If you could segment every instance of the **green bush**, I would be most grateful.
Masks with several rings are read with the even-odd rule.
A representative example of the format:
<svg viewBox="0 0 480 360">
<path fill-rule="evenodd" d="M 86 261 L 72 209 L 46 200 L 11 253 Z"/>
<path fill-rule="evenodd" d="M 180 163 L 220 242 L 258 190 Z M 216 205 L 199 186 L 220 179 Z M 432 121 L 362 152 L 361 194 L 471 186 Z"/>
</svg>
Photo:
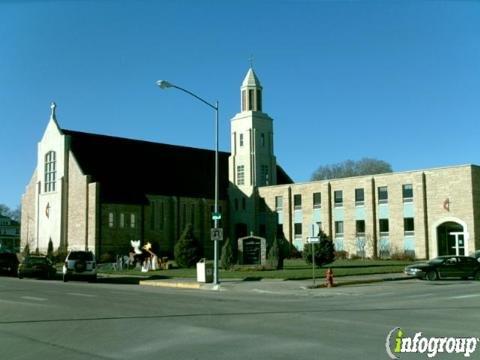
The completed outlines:
<svg viewBox="0 0 480 360">
<path fill-rule="evenodd" d="M 222 248 L 221 259 L 220 257 L 220 262 L 222 269 L 227 270 L 231 269 L 234 264 L 234 258 L 231 243 L 230 238 L 227 238 Z"/>
<path fill-rule="evenodd" d="M 202 254 L 201 247 L 198 241 L 194 236 L 193 232 L 193 228 L 191 224 L 187 224 L 185 229 L 177 243 L 174 248 L 174 254 L 175 260 L 178 266 L 182 268 L 189 268 L 195 266 L 200 259 Z"/>
<path fill-rule="evenodd" d="M 48 245 L 47 252 L 47 256 L 49 259 L 53 259 L 54 255 L 53 244 L 52 240 L 50 238 Z"/>
<path fill-rule="evenodd" d="M 55 253 L 53 259 L 55 263 L 63 263 L 68 254 L 68 252 L 65 246 L 59 246 L 59 247 Z"/>
<path fill-rule="evenodd" d="M 322 266 L 331 263 L 335 260 L 335 251 L 333 242 L 329 238 L 323 231 L 320 231 L 318 235 L 320 238 L 320 243 L 313 244 L 315 263 L 316 266 Z M 306 262 L 310 264 L 312 263 L 312 244 L 304 244 L 303 257 Z"/>
</svg>

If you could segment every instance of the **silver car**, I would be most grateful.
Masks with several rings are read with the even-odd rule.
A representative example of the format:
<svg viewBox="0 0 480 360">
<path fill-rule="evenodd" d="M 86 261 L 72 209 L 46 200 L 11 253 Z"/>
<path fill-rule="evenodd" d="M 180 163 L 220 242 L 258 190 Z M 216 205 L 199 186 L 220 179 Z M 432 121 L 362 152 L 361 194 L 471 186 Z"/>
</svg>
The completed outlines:
<svg viewBox="0 0 480 360">
<path fill-rule="evenodd" d="M 95 282 L 97 278 L 97 269 L 96 262 L 94 254 L 90 251 L 70 251 L 65 260 L 63 267 L 63 281 L 65 282 L 74 277 L 79 278 L 84 278 L 90 281 Z"/>
</svg>

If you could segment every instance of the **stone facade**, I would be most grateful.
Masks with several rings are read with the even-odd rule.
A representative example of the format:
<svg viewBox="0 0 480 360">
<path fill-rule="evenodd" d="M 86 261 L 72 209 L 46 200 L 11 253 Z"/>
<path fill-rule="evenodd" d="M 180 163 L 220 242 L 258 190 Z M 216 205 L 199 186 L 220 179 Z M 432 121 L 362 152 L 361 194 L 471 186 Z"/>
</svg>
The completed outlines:
<svg viewBox="0 0 480 360">
<path fill-rule="evenodd" d="M 277 232 L 282 231 L 286 239 L 302 250 L 308 236 L 317 235 L 319 227 L 332 238 L 336 245 L 337 250 L 343 250 L 352 255 L 389 257 L 394 254 L 410 253 L 418 258 L 429 258 L 444 254 L 446 250 L 438 248 L 438 228 L 444 224 L 457 224 L 462 228 L 460 253 L 469 254 L 478 248 L 478 226 L 480 222 L 479 195 L 480 168 L 472 165 L 465 165 L 419 171 L 396 173 L 277 186 L 262 187 L 258 189 L 259 197 L 265 201 L 270 217 L 277 221 Z M 317 203 L 313 204 L 316 192 Z M 455 250 L 448 246 L 450 252 Z"/>
</svg>

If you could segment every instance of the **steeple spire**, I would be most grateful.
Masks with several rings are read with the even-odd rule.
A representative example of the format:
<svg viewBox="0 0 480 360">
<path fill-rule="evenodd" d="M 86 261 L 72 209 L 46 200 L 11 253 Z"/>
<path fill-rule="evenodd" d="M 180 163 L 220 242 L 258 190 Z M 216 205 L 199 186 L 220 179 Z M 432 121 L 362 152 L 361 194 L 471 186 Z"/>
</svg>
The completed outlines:
<svg viewBox="0 0 480 360">
<path fill-rule="evenodd" d="M 242 83 L 241 88 L 241 108 L 242 112 L 247 111 L 262 111 L 262 87 L 259 80 L 252 67 L 250 67 Z"/>
<path fill-rule="evenodd" d="M 52 120 L 56 122 L 56 103 L 52 101 L 50 106 L 51 110 L 50 120 Z"/>
</svg>

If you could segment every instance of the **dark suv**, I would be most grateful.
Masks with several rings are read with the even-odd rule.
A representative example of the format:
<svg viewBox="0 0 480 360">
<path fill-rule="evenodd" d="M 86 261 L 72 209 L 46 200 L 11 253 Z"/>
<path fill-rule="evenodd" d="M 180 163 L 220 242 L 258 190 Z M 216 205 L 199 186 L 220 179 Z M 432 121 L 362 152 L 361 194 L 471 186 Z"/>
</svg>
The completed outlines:
<svg viewBox="0 0 480 360">
<path fill-rule="evenodd" d="M 0 273 L 9 274 L 9 275 L 16 276 L 19 263 L 19 261 L 15 253 L 0 253 Z"/>
<path fill-rule="evenodd" d="M 94 254 L 90 251 L 70 251 L 65 260 L 63 268 L 63 281 L 65 282 L 74 277 L 79 277 L 85 278 L 91 281 L 96 281 L 97 277 L 97 271 L 96 262 Z"/>
</svg>

